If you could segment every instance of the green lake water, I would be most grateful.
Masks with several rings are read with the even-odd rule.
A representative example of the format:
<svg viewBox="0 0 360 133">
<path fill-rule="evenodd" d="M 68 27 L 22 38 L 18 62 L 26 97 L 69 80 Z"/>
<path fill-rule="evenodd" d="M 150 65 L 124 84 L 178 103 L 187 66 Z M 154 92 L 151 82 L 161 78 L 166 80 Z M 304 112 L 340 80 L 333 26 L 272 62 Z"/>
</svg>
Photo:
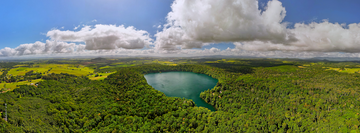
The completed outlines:
<svg viewBox="0 0 360 133">
<path fill-rule="evenodd" d="M 161 91 L 162 92 L 167 96 L 174 97 L 179 97 L 193 100 L 197 106 L 205 107 L 213 111 L 217 110 L 212 106 L 204 101 L 204 100 L 200 98 L 200 93 L 206 90 L 211 89 L 217 84 L 218 80 L 204 74 L 199 74 L 191 72 L 164 72 L 162 73 L 154 73 L 146 74 L 145 77 L 149 85 L 150 85 L 157 90 Z"/>
</svg>

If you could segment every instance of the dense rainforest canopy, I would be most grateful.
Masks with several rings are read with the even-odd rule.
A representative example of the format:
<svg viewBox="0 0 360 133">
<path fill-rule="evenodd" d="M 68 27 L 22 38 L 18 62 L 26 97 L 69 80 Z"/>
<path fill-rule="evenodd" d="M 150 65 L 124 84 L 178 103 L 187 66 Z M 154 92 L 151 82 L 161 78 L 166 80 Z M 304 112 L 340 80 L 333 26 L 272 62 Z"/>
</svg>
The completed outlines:
<svg viewBox="0 0 360 133">
<path fill-rule="evenodd" d="M 12 91 L 0 94 L 0 109 L 3 118 L 5 109 L 4 103 L 7 103 L 8 121 L 0 120 L 0 132 L 337 132 L 359 132 L 360 95 L 359 82 L 360 74 L 356 73 L 351 74 L 328 70 L 321 64 L 313 64 L 309 66 L 301 66 L 297 63 L 274 65 L 257 64 L 253 62 L 243 65 L 232 63 L 233 65 L 210 62 L 205 62 L 197 65 L 142 65 L 119 68 L 116 73 L 110 75 L 103 81 L 91 80 L 85 76 L 77 76 L 66 74 L 49 74 L 42 77 L 43 81 L 39 82 L 38 86 L 32 85 L 22 85 Z M 217 108 L 217 111 L 211 111 L 206 108 L 198 107 L 190 100 L 182 98 L 168 97 L 148 85 L 143 74 L 166 71 L 185 71 L 206 74 L 219 80 L 218 84 L 213 88 L 201 93 L 200 97 L 210 104 Z"/>
</svg>

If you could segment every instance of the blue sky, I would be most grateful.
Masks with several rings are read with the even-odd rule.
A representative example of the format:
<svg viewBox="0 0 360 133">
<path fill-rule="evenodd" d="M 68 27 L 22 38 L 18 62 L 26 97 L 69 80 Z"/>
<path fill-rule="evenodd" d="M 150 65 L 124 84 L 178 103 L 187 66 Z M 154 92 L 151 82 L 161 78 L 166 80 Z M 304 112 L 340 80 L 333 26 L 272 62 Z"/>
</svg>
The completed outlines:
<svg viewBox="0 0 360 133">
<path fill-rule="evenodd" d="M 173 2 L 169 0 L 91 0 L 63 0 L 59 1 L 47 0 L 33 0 L 29 1 L 23 0 L 13 0 L 9 1 L 0 1 L 0 14 L 1 18 L 0 25 L 0 48 L 7 47 L 15 48 L 20 44 L 29 43 L 42 40 L 40 39 L 46 40 L 46 36 L 41 34 L 47 32 L 53 28 L 59 28 L 64 27 L 65 30 L 72 30 L 76 26 L 84 24 L 86 25 L 99 24 L 113 24 L 129 26 L 133 26 L 139 29 L 148 31 L 152 35 L 156 33 L 157 28 L 152 25 L 158 25 L 165 22 L 166 14 L 171 11 L 170 5 Z M 97 22 L 92 22 L 93 20 L 97 20 Z"/>
<path fill-rule="evenodd" d="M 166 23 L 166 16 L 171 10 L 172 0 L 63 0 L 59 1 L 47 0 L 33 0 L 29 1 L 23 0 L 0 1 L 0 49 L 6 47 L 15 48 L 21 44 L 32 43 L 38 41 L 45 42 L 48 38 L 45 34 L 54 28 L 62 30 L 72 30 L 79 25 L 111 24 L 133 26 L 137 29 L 147 31 L 154 40 L 157 39 L 153 36 L 162 28 L 157 28 L 156 25 L 161 25 Z M 290 29 L 296 23 L 322 22 L 323 19 L 327 19 L 332 23 L 359 23 L 360 0 L 347 0 L 343 1 L 337 0 L 279 0 L 286 9 L 286 16 L 282 22 L 290 22 Z M 223 43 L 219 44 L 214 44 L 203 46 L 202 49 L 214 47 L 218 48 L 222 50 L 228 47 L 234 48 L 233 43 Z M 269 0 L 259 0 L 259 7 L 263 10 Z"/>
</svg>

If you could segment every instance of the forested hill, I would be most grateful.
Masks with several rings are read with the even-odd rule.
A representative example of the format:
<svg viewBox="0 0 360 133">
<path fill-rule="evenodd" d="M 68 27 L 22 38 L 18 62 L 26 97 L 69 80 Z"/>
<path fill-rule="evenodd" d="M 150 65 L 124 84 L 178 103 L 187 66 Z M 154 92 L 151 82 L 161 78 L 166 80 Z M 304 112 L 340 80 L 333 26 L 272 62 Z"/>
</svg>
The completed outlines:
<svg viewBox="0 0 360 133">
<path fill-rule="evenodd" d="M 8 123 L 1 119 L 0 126 L 1 132 L 337 132 L 358 132 L 360 107 L 359 98 L 359 74 L 340 73 L 335 71 L 326 71 L 320 66 L 301 68 L 291 65 L 287 65 L 272 67 L 259 67 L 246 74 L 237 73 L 214 67 L 203 65 L 179 65 L 175 66 L 155 65 L 144 65 L 135 67 L 123 68 L 103 81 L 89 80 L 86 76 L 78 77 L 66 74 L 55 74 L 44 77 L 45 80 L 40 82 L 38 86 L 21 86 L 11 92 L 0 94 L 1 111 L 4 111 L 4 102 L 8 103 Z M 190 100 L 165 96 L 162 92 L 157 91 L 148 85 L 143 75 L 147 73 L 160 72 L 165 71 L 187 71 L 206 74 L 220 80 L 215 88 L 201 93 L 201 97 L 207 102 L 216 107 L 218 111 L 213 112 L 205 108 L 198 107 Z"/>
</svg>

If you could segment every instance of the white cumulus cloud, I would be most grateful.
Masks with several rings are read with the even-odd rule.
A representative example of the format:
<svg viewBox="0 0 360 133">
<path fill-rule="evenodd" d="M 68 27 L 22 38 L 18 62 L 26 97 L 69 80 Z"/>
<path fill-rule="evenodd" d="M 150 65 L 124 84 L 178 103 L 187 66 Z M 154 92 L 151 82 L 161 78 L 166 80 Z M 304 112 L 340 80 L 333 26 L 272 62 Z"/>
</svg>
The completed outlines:
<svg viewBox="0 0 360 133">
<path fill-rule="evenodd" d="M 199 48 L 205 43 L 228 42 L 261 40 L 262 41 L 270 41 L 275 43 L 282 42 L 288 42 L 297 40 L 290 34 L 287 34 L 286 23 L 281 23 L 286 14 L 285 8 L 282 7 L 282 3 L 277 0 L 269 1 L 266 10 L 262 12 L 258 8 L 258 1 L 254 0 L 228 0 L 224 1 L 212 0 L 175 0 L 171 7 L 172 11 L 168 14 L 167 19 L 168 23 L 164 27 L 163 31 L 159 32 L 155 35 L 157 38 L 155 42 L 158 48 L 170 49 L 174 49 L 177 45 L 183 48 Z"/>
<path fill-rule="evenodd" d="M 75 25 L 74 30 L 76 30 L 81 26 L 79 25 L 77 26 L 76 27 Z"/>
<path fill-rule="evenodd" d="M 85 47 L 85 45 L 77 45 L 74 43 L 70 43 L 53 41 L 47 40 L 46 43 L 40 42 L 38 41 L 34 43 L 26 44 L 22 44 L 19 46 L 15 48 L 13 48 L 5 47 L 4 49 L 0 49 L 0 57 L 18 56 L 27 55 L 49 54 L 60 53 L 69 53 L 80 52 L 84 51 Z"/>
<path fill-rule="evenodd" d="M 360 52 L 360 24 L 353 23 L 348 25 L 344 24 L 332 23 L 326 20 L 322 22 L 313 22 L 308 24 L 300 23 L 295 23 L 294 27 L 287 29 L 287 22 L 282 22 L 286 15 L 286 11 L 281 2 L 277 0 L 272 0 L 267 3 L 263 11 L 259 10 L 258 0 L 226 0 L 222 1 L 216 0 L 175 0 L 171 6 L 172 10 L 167 16 L 167 24 L 164 25 L 163 30 L 155 35 L 156 39 L 156 48 L 162 50 L 168 50 L 194 48 L 200 48 L 206 43 L 229 42 L 234 42 L 237 48 L 245 50 L 262 51 L 302 51 L 325 52 Z"/>
<path fill-rule="evenodd" d="M 199 41 L 197 41 L 188 36 L 187 35 L 180 27 L 172 27 L 170 28 L 164 29 L 163 31 L 158 33 L 154 36 L 156 37 L 155 45 L 156 43 L 155 47 L 157 50 L 172 51 L 176 50 L 180 50 L 180 48 L 185 49 L 197 48 L 201 48 L 204 44 L 205 45 L 203 42 Z"/>
<path fill-rule="evenodd" d="M 131 26 L 129 27 L 125 27 L 122 25 L 118 26 L 114 25 L 106 25 L 96 24 L 93 29 L 89 26 L 84 26 L 81 30 L 77 31 L 63 31 L 56 29 L 48 31 L 47 35 L 50 39 L 58 41 L 71 42 L 85 42 L 86 46 L 85 49 L 90 50 L 94 50 L 105 49 L 105 50 L 121 48 L 130 49 L 141 49 L 151 44 L 152 39 L 149 36 L 148 31 L 138 30 Z"/>
<path fill-rule="evenodd" d="M 272 51 L 276 50 L 285 51 L 303 51 L 326 52 L 360 52 L 360 24 L 350 24 L 348 25 L 335 23 L 331 23 L 326 20 L 320 23 L 313 22 L 309 24 L 300 23 L 296 23 L 293 29 L 288 29 L 289 32 L 296 36 L 298 41 L 286 43 L 275 43 L 263 41 L 257 41 L 241 42 L 234 43 L 237 48 L 246 50 L 261 51 Z"/>
</svg>

